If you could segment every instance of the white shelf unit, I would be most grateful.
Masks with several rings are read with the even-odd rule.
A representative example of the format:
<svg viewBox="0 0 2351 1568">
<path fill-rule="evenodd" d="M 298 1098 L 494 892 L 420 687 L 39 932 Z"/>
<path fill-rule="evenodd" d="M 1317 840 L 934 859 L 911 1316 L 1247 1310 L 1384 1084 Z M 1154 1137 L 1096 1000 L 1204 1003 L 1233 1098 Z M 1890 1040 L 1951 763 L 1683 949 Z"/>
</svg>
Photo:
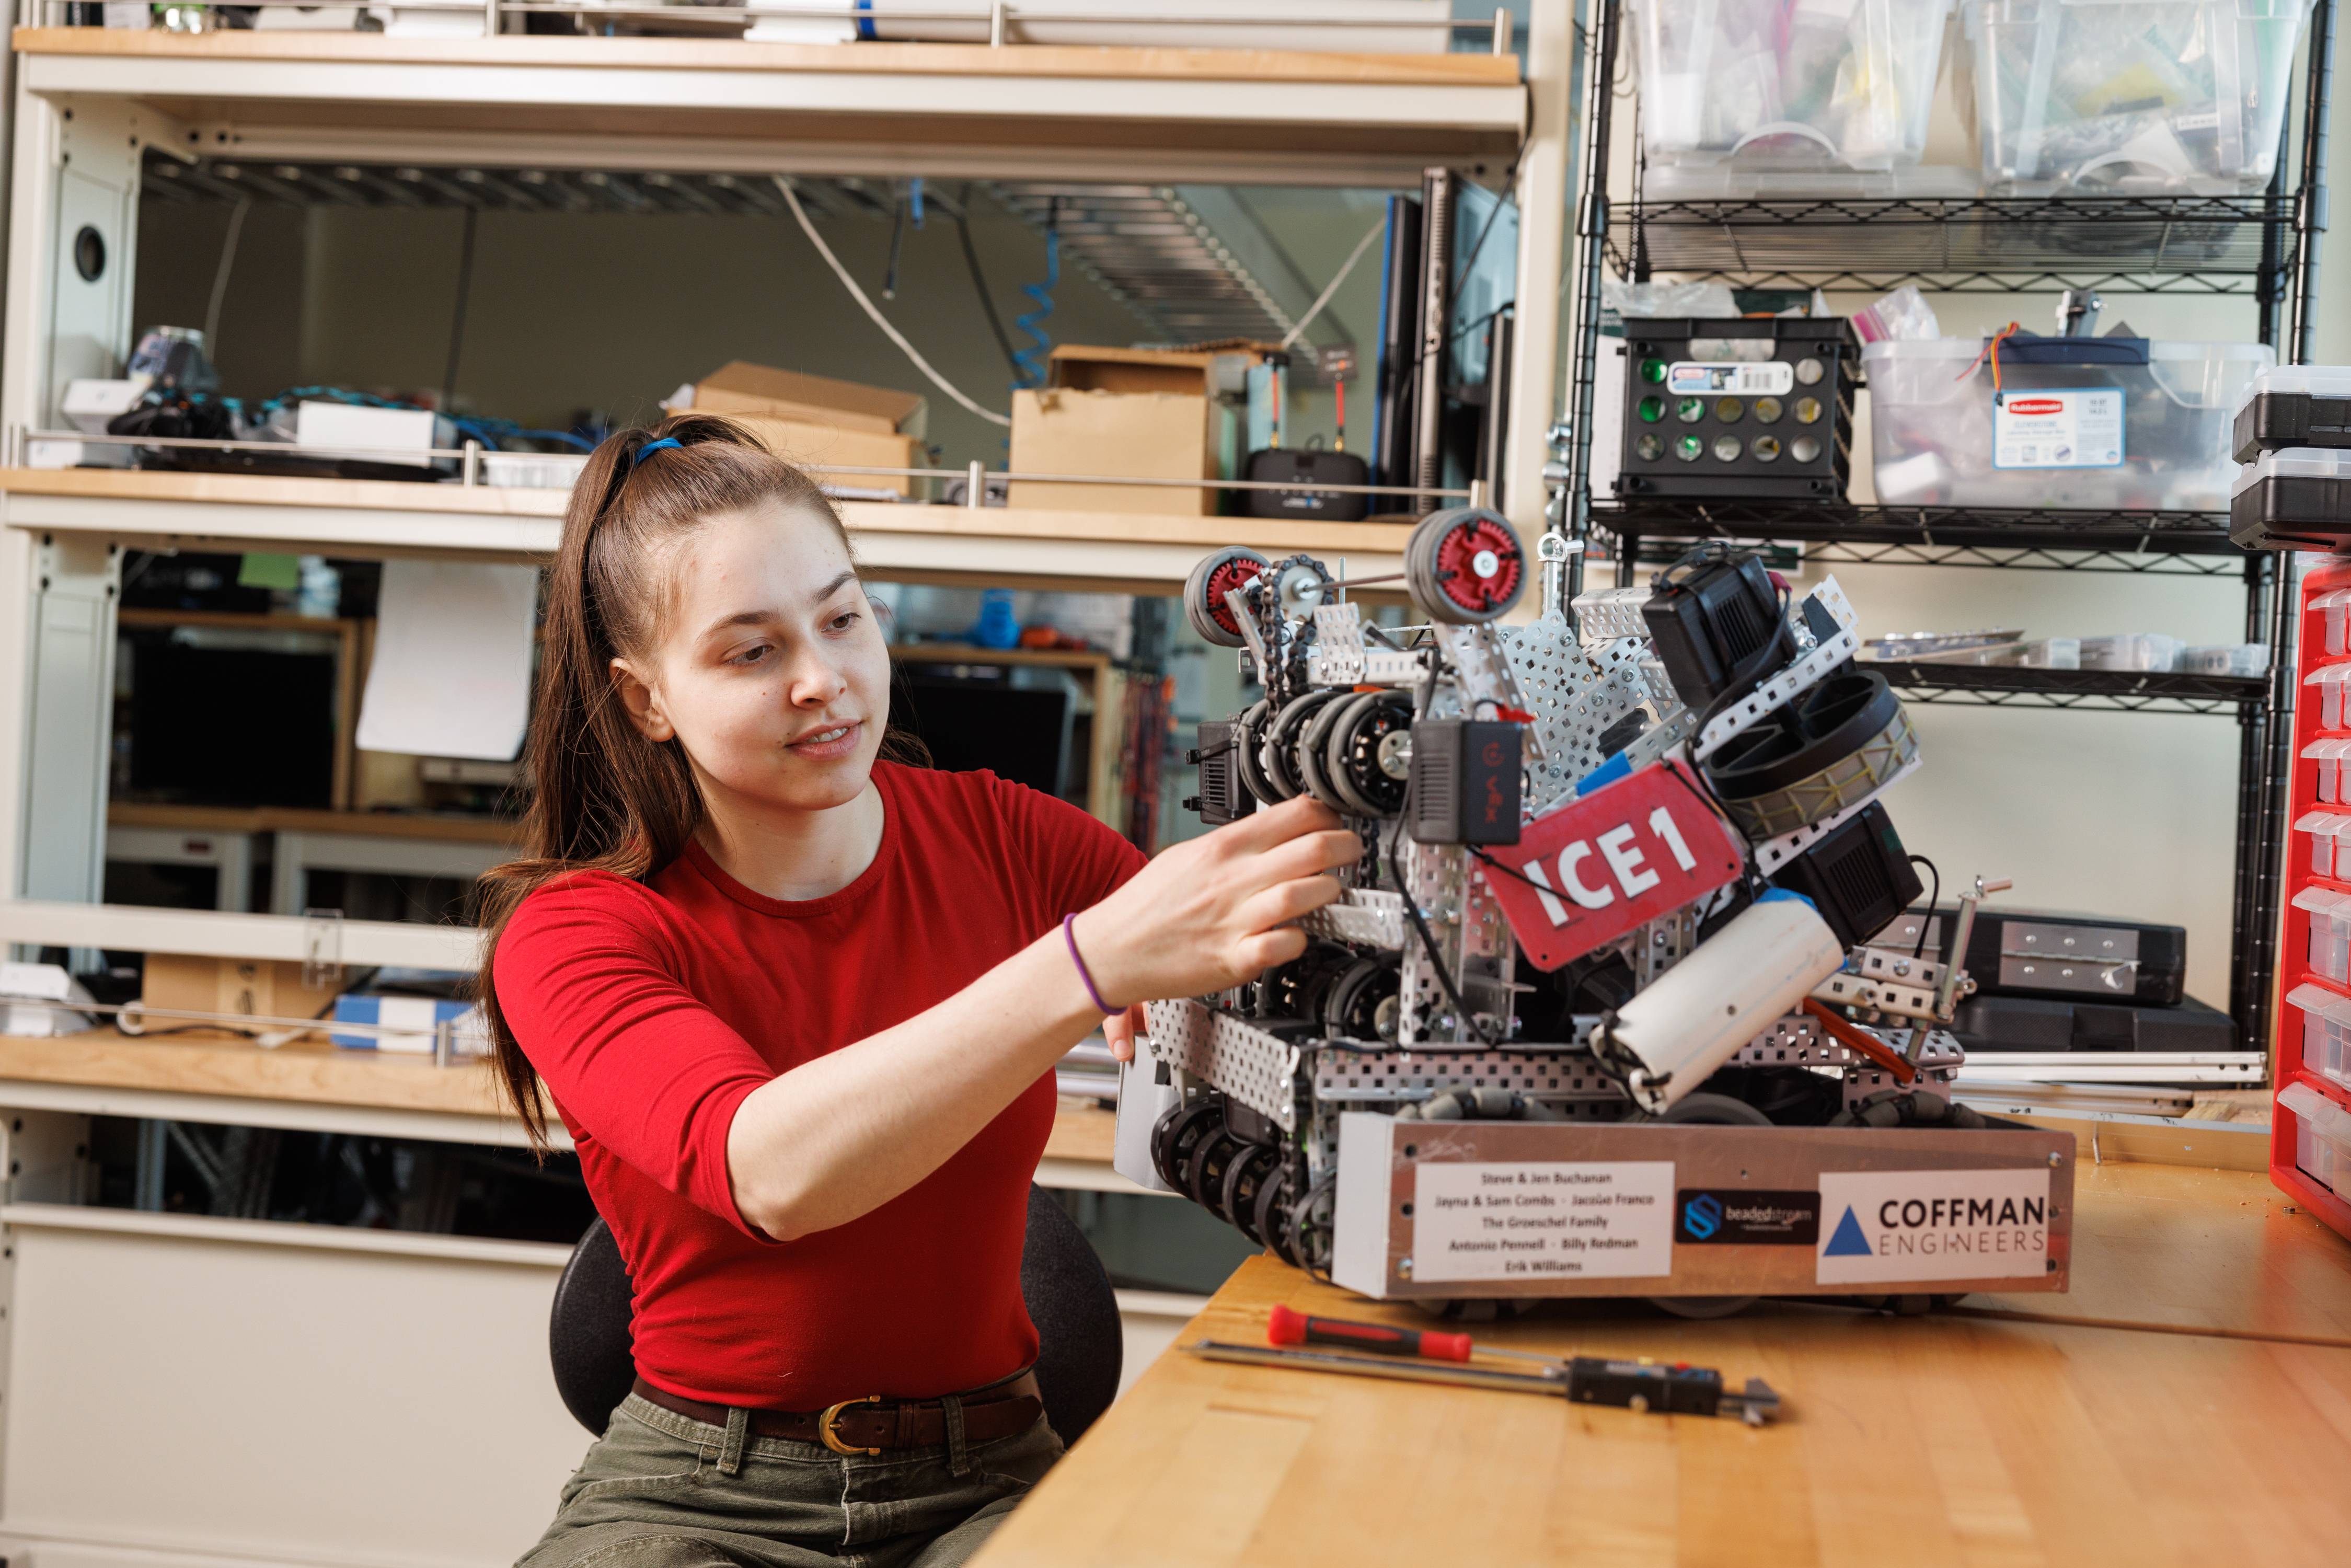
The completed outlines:
<svg viewBox="0 0 2351 1568">
<path fill-rule="evenodd" d="M 1416 187 L 1429 164 L 1510 174 L 1522 218 L 1504 507 L 1530 538 L 1543 527 L 1545 437 L 1555 410 L 1572 82 L 1569 6 L 1536 5 L 1523 68 L 1483 56 L 1348 57 L 1208 51 L 496 37 L 465 41 L 235 32 L 197 37 L 33 26 L 16 31 L 0 430 L 50 428 L 67 380 L 113 373 L 130 346 L 141 162 L 149 148 L 269 159 L 1050 180 Z M 72 1180 L 90 1114 L 110 1113 L 496 1142 L 464 1118 L 287 1111 L 241 1098 L 0 1083 L 0 1154 L 17 1172 L 0 1193 L 11 1251 L 0 1263 L 0 1391 L 13 1415 L 0 1456 L 0 1552 L 38 1564 L 508 1563 L 528 1544 L 582 1440 L 547 1396 L 543 1312 L 559 1251 L 436 1245 L 353 1253 L 329 1238 L 48 1206 Z M 99 904 L 105 832 L 106 737 L 121 552 L 174 547 L 538 560 L 555 543 L 562 500 L 546 492 L 171 475 L 7 470 L 0 486 L 0 942 L 298 958 L 314 938 L 302 920 Z M 844 510 L 862 559 L 885 577 L 1171 591 L 1206 549 L 1228 541 L 1345 558 L 1353 573 L 1396 571 L 1404 528 L 849 504 Z M 105 1437 L 75 1422 L 125 1380 L 189 1391 L 203 1440 L 178 1441 L 179 1415 L 96 1472 L 51 1461 Z M 340 933 L 344 962 L 464 963 L 471 932 L 350 924 Z M 283 1392 L 369 1430 L 368 1465 L 333 1449 L 287 1456 Z M 1123 1291 L 1131 1370 L 1140 1370 L 1197 1302 Z M 1082 1160 L 1048 1160 L 1040 1182 L 1118 1191 L 1122 1180 Z M 112 261 L 95 281 L 76 271 L 73 240 L 85 223 L 102 230 Z M 494 1455 L 465 1448 L 467 1432 L 499 1433 Z"/>
</svg>

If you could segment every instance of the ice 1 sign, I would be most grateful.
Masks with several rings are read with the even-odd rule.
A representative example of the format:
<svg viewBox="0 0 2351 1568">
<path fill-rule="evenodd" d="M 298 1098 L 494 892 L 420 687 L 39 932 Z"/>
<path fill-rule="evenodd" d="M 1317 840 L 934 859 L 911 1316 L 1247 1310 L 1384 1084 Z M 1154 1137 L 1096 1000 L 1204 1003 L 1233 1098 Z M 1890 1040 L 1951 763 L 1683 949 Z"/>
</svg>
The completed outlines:
<svg viewBox="0 0 2351 1568">
<path fill-rule="evenodd" d="M 1518 843 L 1489 848 L 1494 863 L 1482 871 L 1529 959 L 1541 969 L 1553 970 L 1656 917 L 1697 900 L 1731 882 L 1740 873 L 1742 852 L 1730 829 L 1704 801 L 1693 783 L 1672 764 L 1661 761 L 1580 799 L 1565 801 L 1526 824 Z"/>
</svg>

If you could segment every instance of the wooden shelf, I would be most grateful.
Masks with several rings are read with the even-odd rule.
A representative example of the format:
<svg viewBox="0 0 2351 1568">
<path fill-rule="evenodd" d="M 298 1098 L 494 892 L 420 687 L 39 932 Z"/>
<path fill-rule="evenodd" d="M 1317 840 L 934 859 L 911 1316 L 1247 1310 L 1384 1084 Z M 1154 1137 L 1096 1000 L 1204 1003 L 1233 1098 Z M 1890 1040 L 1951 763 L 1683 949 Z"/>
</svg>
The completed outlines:
<svg viewBox="0 0 2351 1568">
<path fill-rule="evenodd" d="M 551 557 L 559 538 L 565 492 L 475 486 L 118 470 L 0 468 L 0 499 L 8 527 L 99 535 L 134 548 L 304 550 L 354 556 L 423 555 L 528 561 Z M 1207 550 L 1240 543 L 1277 556 L 1300 551 L 1346 557 L 1359 576 L 1397 570 L 1412 524 L 1305 522 L 1236 517 L 852 502 L 840 506 L 864 567 L 883 579 L 1154 592 L 1172 591 Z"/>
<path fill-rule="evenodd" d="M 555 37 L 520 35 L 466 39 L 391 38 L 379 34 L 226 31 L 191 37 L 150 30 L 41 26 L 14 32 L 25 82 L 36 95 L 98 94 L 131 99 L 176 122 L 175 137 L 219 154 L 420 158 L 440 145 L 450 162 L 515 154 L 542 138 L 550 155 L 625 167 L 774 168 L 775 143 L 789 142 L 808 172 L 853 172 L 883 156 L 917 154 L 933 174 L 1097 173 L 1101 178 L 1416 183 L 1425 162 L 1506 165 L 1518 145 L 1529 110 L 1517 58 L 1479 54 L 1384 55 L 1268 50 L 880 43 L 795 46 L 728 39 Z"/>
<path fill-rule="evenodd" d="M 211 1123 L 243 1114 L 267 1125 L 287 1122 L 290 1107 L 326 1107 L 431 1118 L 416 1134 L 500 1144 L 520 1143 L 522 1130 L 504 1111 L 487 1063 L 471 1061 L 444 1069 L 421 1056 L 344 1050 L 315 1038 L 266 1051 L 237 1035 L 206 1030 L 164 1038 L 128 1036 L 110 1028 L 41 1040 L 0 1035 L 0 1101 L 26 1104 L 24 1084 L 68 1091 L 121 1092 L 140 1098 L 110 1110 L 103 1095 L 79 1097 L 79 1109 L 95 1113 L 165 1115 Z M 1106 1111 L 1065 1107 L 1060 1109 L 1043 1156 L 1064 1178 L 1047 1185 L 1105 1185 L 1113 1178 L 1066 1167 L 1108 1166 L 1115 1118 Z M 154 1096 L 183 1097 L 184 1107 L 156 1103 Z"/>
</svg>

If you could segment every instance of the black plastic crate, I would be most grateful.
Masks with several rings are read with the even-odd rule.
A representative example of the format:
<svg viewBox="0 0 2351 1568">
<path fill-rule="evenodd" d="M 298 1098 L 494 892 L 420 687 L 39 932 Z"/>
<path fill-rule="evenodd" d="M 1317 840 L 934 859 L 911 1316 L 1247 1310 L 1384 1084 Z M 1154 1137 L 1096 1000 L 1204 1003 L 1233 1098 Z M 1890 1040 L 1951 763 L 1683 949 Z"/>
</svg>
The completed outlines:
<svg viewBox="0 0 2351 1568">
<path fill-rule="evenodd" d="M 1843 318 L 1660 319 L 1625 321 L 1625 410 L 1617 494 L 1626 497 L 1842 500 L 1847 492 L 1858 346 Z"/>
</svg>

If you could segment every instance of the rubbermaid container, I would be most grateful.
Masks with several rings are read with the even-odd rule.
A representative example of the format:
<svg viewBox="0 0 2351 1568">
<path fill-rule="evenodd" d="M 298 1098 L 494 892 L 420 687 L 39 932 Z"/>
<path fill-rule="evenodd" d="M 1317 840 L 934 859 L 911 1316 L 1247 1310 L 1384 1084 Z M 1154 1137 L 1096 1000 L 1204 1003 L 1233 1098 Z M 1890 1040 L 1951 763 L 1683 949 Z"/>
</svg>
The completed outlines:
<svg viewBox="0 0 2351 1568">
<path fill-rule="evenodd" d="M 1865 345 L 1864 361 L 1871 413 L 1874 482 L 1878 501 L 1892 504 L 2217 511 L 2226 509 L 2236 472 L 2231 457 L 2231 413 L 2237 396 L 2255 373 L 2273 363 L 2273 350 L 2260 344 L 2183 342 L 2116 338 L 2045 338 L 2018 335 L 2000 342 L 1997 363 L 1986 340 L 1975 339 L 1892 340 Z"/>
<path fill-rule="evenodd" d="M 1885 171 L 1917 164 L 1923 151 L 1951 0 L 1627 0 L 1636 42 L 1643 142 L 1651 165 L 1713 165 L 1734 161 L 1740 169 Z"/>
<path fill-rule="evenodd" d="M 2219 194 L 2258 193 L 2268 184 L 2279 151 L 2296 50 L 2311 10 L 2311 0 L 1969 0 L 1961 6 L 1964 71 L 1974 78 L 1971 98 L 1963 85 L 1961 100 L 1974 110 L 1984 181 L 1995 193 L 2036 194 L 2064 191 Z"/>
</svg>

